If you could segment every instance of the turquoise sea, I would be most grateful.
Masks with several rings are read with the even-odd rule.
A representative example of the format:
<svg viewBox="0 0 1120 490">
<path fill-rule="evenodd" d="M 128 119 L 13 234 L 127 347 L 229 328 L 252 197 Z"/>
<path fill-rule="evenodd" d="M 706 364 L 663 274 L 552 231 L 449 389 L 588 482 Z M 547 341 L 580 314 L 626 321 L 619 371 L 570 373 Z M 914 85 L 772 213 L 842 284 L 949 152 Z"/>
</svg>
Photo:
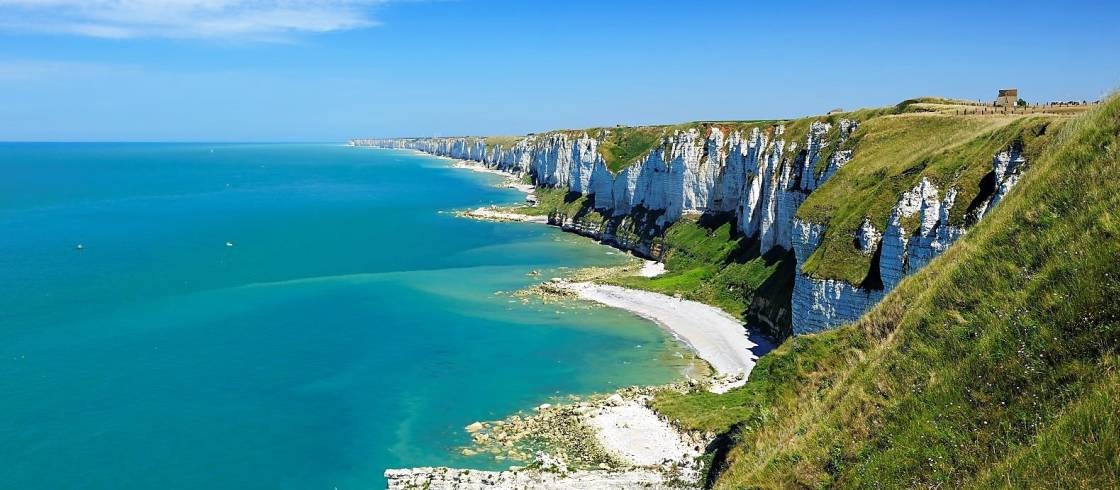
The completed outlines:
<svg viewBox="0 0 1120 490">
<path fill-rule="evenodd" d="M 489 223 L 460 219 L 442 211 L 522 199 L 516 191 L 493 187 L 500 177 L 449 168 L 445 161 L 409 153 L 317 144 L 0 144 L 0 488 L 321 489 L 382 488 L 385 467 L 443 465 L 497 468 L 508 464 L 457 453 L 468 440 L 463 427 L 475 420 L 495 419 L 563 395 L 606 391 L 621 385 L 665 382 L 678 378 L 677 346 L 656 326 L 620 311 L 519 302 L 505 294 L 570 267 L 617 264 L 622 256 L 590 241 L 538 225 Z"/>
</svg>

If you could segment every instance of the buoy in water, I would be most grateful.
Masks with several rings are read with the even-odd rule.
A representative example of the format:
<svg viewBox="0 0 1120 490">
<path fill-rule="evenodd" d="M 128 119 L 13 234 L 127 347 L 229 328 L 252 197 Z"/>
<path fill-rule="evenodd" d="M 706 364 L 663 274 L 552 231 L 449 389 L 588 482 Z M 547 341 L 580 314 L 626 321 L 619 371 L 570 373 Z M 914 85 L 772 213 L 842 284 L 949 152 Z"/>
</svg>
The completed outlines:
<svg viewBox="0 0 1120 490">
<path fill-rule="evenodd" d="M 76 250 L 84 250 L 84 245 L 80 243 L 75 246 Z"/>
<path fill-rule="evenodd" d="M 227 241 L 226 243 L 225 241 L 225 246 L 228 247 L 232 247 L 234 246 L 233 242 L 229 241 Z"/>
</svg>

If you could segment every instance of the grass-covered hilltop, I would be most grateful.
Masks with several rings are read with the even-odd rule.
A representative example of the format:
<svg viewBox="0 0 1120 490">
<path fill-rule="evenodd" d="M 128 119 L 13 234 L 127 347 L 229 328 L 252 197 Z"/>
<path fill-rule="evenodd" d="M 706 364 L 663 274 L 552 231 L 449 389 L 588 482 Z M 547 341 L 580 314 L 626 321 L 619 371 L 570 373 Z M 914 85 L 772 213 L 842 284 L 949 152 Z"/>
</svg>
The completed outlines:
<svg viewBox="0 0 1120 490">
<path fill-rule="evenodd" d="M 654 398 L 653 407 L 680 427 L 717 436 L 707 451 L 707 485 L 722 488 L 787 487 L 969 487 L 1118 488 L 1120 479 L 1120 216 L 1120 97 L 1085 106 L 999 108 L 940 98 L 912 99 L 894 106 L 791 120 L 698 122 L 680 125 L 563 130 L 518 137 L 407 139 L 355 143 L 410 148 L 479 162 L 528 176 L 536 186 L 537 205 L 520 207 L 519 212 L 549 216 L 549 222 L 664 262 L 667 272 L 656 277 L 615 277 L 617 285 L 660 292 L 716 305 L 771 336 L 780 345 L 758 361 L 745 386 L 723 393 L 665 391 Z"/>
</svg>

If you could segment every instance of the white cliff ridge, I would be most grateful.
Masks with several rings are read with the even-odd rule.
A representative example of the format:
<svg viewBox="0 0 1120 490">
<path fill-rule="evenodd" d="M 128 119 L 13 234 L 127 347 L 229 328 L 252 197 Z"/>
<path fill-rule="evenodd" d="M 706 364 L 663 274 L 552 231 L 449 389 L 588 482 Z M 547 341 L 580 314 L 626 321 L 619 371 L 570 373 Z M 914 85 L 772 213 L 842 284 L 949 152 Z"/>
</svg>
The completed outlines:
<svg viewBox="0 0 1120 490">
<path fill-rule="evenodd" d="M 852 151 L 836 148 L 826 153 L 828 145 L 842 145 L 858 127 L 857 121 L 841 120 L 834 126 L 824 122 L 813 122 L 803 140 L 787 139 L 783 125 L 765 129 L 725 130 L 716 125 L 701 129 L 677 130 L 666 136 L 652 150 L 616 173 L 611 171 L 598 148 L 604 142 L 585 133 L 559 132 L 527 136 L 511 146 L 487 145 L 485 138 L 467 137 L 352 140 L 350 145 L 410 149 L 441 156 L 478 162 L 488 167 L 532 177 L 537 185 L 562 188 L 591 197 L 593 206 L 608 217 L 624 217 L 642 211 L 649 220 L 641 225 L 663 229 L 686 213 L 734 213 L 739 233 L 757 238 L 762 254 L 778 248 L 793 252 L 797 264 L 791 308 L 793 334 L 815 332 L 855 320 L 906 277 L 939 255 L 965 232 L 963 227 L 950 225 L 949 213 L 956 205 L 956 189 L 940 189 L 924 178 L 901 196 L 883 230 L 866 218 L 853 240 L 862 254 L 879 257 L 868 284 L 850 284 L 839 280 L 814 278 L 800 271 L 802 266 L 819 245 L 825 230 L 822 225 L 800 221 L 795 214 L 805 199 L 852 159 Z M 966 222 L 977 222 L 1015 183 L 1026 162 L 1017 151 L 1007 150 L 993 157 L 994 186 L 990 196 L 971 208 Z M 556 224 L 603 239 L 613 238 L 562 219 Z M 627 247 L 649 254 L 649 243 Z M 837 140 L 829 142 L 830 130 Z"/>
</svg>

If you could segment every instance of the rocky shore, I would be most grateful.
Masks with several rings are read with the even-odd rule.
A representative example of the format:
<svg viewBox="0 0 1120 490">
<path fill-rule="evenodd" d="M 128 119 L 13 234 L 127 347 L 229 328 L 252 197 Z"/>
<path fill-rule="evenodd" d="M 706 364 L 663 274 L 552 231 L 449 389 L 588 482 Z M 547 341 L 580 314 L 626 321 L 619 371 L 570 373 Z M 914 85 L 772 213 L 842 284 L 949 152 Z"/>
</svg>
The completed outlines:
<svg viewBox="0 0 1120 490">
<path fill-rule="evenodd" d="M 487 453 L 493 457 L 522 464 L 500 472 L 432 467 L 388 470 L 385 474 L 390 489 L 441 488 L 579 488 L 583 489 L 644 488 L 690 488 L 700 479 L 702 468 L 698 460 L 710 438 L 706 435 L 679 430 L 648 406 L 655 392 L 666 389 L 686 390 L 692 387 L 685 383 L 661 387 L 630 387 L 609 395 L 600 395 L 570 403 L 541 405 L 528 414 L 517 414 L 499 421 L 473 423 L 465 428 L 472 438 L 473 446 L 461 449 L 467 455 Z"/>
<path fill-rule="evenodd" d="M 491 206 L 489 207 L 482 207 L 471 210 L 456 212 L 456 215 L 462 217 L 490 221 L 499 221 L 528 222 L 542 224 L 547 224 L 547 216 L 528 215 L 514 212 L 502 207 Z"/>
<path fill-rule="evenodd" d="M 389 490 L 420 489 L 438 490 L 515 489 L 533 489 L 537 488 L 583 490 L 591 489 L 616 490 L 639 488 L 651 489 L 688 488 L 656 471 L 642 470 L 610 471 L 580 471 L 569 473 L 558 473 L 541 470 L 504 471 L 500 472 L 438 467 L 423 467 L 410 469 L 388 470 L 385 474 Z"/>
</svg>

